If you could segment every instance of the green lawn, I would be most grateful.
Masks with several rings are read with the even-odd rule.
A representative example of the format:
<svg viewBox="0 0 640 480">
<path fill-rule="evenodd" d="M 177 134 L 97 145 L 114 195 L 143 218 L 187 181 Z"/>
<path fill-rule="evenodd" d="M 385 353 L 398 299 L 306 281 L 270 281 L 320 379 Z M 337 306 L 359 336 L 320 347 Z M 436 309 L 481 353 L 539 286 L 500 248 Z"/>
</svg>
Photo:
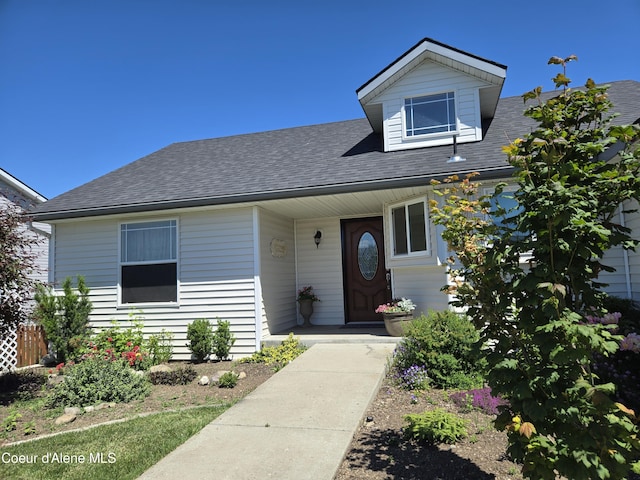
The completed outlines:
<svg viewBox="0 0 640 480">
<path fill-rule="evenodd" d="M 66 433 L 9 447 L 0 447 L 0 478 L 15 480 L 49 480 L 54 479 L 75 480 L 119 480 L 134 479 L 212 421 L 228 408 L 230 404 L 189 409 L 181 412 L 162 413 L 134 419 L 122 423 L 100 426 L 86 431 Z"/>
</svg>

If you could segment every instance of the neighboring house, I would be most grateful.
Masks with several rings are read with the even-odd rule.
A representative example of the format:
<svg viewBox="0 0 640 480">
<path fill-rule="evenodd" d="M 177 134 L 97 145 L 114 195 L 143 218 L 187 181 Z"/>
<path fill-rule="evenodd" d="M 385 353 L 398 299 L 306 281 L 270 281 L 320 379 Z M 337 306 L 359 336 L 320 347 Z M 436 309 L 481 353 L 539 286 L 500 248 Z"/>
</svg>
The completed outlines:
<svg viewBox="0 0 640 480">
<path fill-rule="evenodd" d="M 0 168 L 0 208 L 6 208 L 7 205 L 17 206 L 26 212 L 43 203 L 47 200 L 46 198 L 14 177 L 4 170 Z M 37 280 L 46 283 L 48 279 L 49 240 L 51 235 L 51 226 L 46 223 L 34 221 L 27 223 L 26 227 L 27 235 L 31 236 L 39 240 L 38 244 L 33 248 L 36 255 L 35 264 L 36 270 L 32 276 Z"/>
<path fill-rule="evenodd" d="M 187 324 L 198 318 L 230 320 L 237 339 L 232 354 L 252 354 L 271 333 L 285 332 L 300 322 L 295 302 L 297 289 L 310 284 L 320 298 L 312 318 L 314 325 L 340 325 L 381 321 L 374 309 L 390 297 L 411 297 L 421 311 L 446 308 L 449 300 L 439 289 L 447 282 L 445 265 L 446 247 L 428 217 L 428 201 L 433 195 L 429 180 L 478 171 L 486 184 L 512 174 L 500 147 L 531 130 L 534 124 L 523 116 L 524 106 L 521 97 L 499 99 L 507 67 L 425 38 L 356 91 L 367 118 L 342 122 L 173 144 L 47 202 L 35 210 L 36 218 L 53 224 L 51 280 L 59 285 L 66 276 L 84 275 L 92 292 L 92 324 L 105 327 L 112 318 L 126 320 L 131 308 L 142 310 L 147 334 L 166 328 L 175 332 L 175 357 L 184 359 Z M 610 277 L 612 293 L 640 299 L 639 259 L 617 251 L 611 258 L 618 272 Z M 640 117 L 640 83 L 633 81 L 613 82 L 610 93 L 620 123 L 632 123 Z M 640 219 L 626 218 L 627 225 L 640 231 Z M 450 161 L 455 149 L 463 161 Z"/>
<path fill-rule="evenodd" d="M 46 201 L 47 199 L 31 188 L 4 170 L 0 168 L 0 208 L 5 209 L 10 205 L 19 207 L 25 211 L 32 209 Z M 50 224 L 38 222 L 29 222 L 25 227 L 25 231 L 28 236 L 38 239 L 39 243 L 32 247 L 36 255 L 34 264 L 36 268 L 32 276 L 36 280 L 47 283 L 48 275 L 49 242 L 51 230 Z M 0 340 L 0 370 L 16 367 L 17 357 L 17 341 L 14 333 L 7 338 Z"/>
</svg>

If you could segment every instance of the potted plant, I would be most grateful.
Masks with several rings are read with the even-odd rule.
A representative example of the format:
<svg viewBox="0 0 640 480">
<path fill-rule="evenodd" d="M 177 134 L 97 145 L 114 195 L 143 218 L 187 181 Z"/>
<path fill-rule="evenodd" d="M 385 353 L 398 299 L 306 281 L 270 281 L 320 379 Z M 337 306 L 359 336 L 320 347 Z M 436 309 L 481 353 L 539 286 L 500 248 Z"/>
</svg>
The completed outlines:
<svg viewBox="0 0 640 480">
<path fill-rule="evenodd" d="M 298 291 L 298 303 L 300 311 L 300 314 L 304 320 L 303 327 L 310 327 L 311 323 L 310 319 L 313 312 L 313 302 L 319 302 L 320 300 L 317 295 L 313 291 L 313 287 L 310 285 L 299 290 Z"/>
<path fill-rule="evenodd" d="M 413 312 L 416 307 L 412 300 L 403 297 L 400 299 L 394 299 L 390 302 L 379 305 L 374 312 L 382 314 L 387 332 L 392 336 L 403 336 L 405 326 L 413 320 Z"/>
<path fill-rule="evenodd" d="M 310 318 L 313 313 L 313 303 L 319 301 L 320 301 L 316 294 L 313 291 L 313 286 L 307 286 L 302 288 L 298 291 L 297 300 L 299 304 L 299 310 L 301 315 L 304 319 L 303 327 L 311 326 Z"/>
</svg>

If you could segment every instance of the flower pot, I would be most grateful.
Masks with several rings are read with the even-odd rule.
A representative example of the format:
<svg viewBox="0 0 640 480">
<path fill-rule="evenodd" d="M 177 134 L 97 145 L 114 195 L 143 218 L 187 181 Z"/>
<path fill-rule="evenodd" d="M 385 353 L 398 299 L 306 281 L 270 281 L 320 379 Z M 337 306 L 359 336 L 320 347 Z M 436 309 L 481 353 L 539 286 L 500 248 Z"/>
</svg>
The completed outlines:
<svg viewBox="0 0 640 480">
<path fill-rule="evenodd" d="M 397 337 L 403 336 L 405 328 L 412 322 L 413 318 L 413 314 L 405 312 L 398 312 L 396 313 L 382 313 L 386 330 L 389 335 Z"/>
<path fill-rule="evenodd" d="M 313 300 L 309 299 L 299 300 L 299 311 L 304 320 L 303 327 L 307 327 L 311 326 L 310 318 L 313 313 Z"/>
</svg>

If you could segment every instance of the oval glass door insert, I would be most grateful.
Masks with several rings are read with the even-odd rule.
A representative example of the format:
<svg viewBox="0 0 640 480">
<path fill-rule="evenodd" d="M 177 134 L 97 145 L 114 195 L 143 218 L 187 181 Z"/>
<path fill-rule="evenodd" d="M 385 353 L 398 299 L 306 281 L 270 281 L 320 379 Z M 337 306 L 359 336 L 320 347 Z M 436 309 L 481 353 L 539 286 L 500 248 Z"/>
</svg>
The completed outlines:
<svg viewBox="0 0 640 480">
<path fill-rule="evenodd" d="M 378 248 L 374 236 L 369 232 L 365 232 L 360 238 L 358 245 L 358 266 L 363 277 L 367 280 L 372 280 L 376 275 L 378 264 Z"/>
</svg>

